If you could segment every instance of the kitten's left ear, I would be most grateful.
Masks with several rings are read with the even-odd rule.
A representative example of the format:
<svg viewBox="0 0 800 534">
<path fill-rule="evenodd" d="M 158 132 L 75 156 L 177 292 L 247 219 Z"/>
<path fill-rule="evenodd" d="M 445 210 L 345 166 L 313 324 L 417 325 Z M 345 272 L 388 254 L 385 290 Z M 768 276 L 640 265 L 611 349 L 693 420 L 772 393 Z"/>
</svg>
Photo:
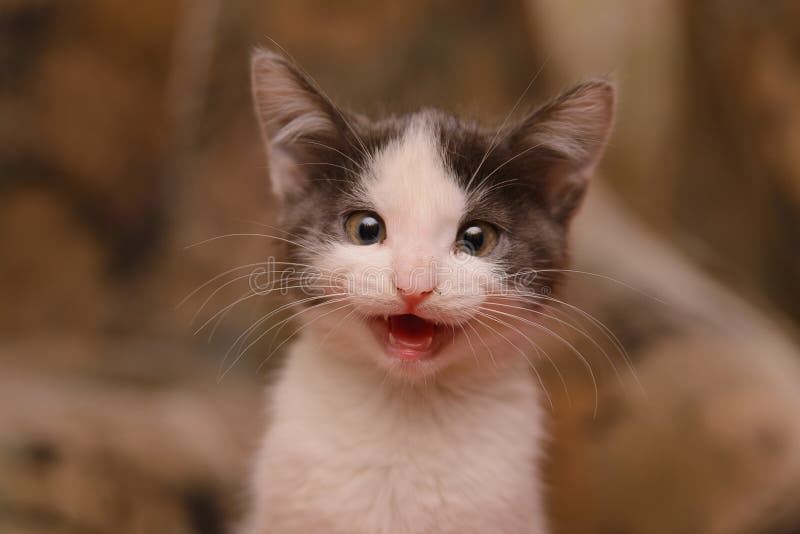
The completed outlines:
<svg viewBox="0 0 800 534">
<path fill-rule="evenodd" d="M 252 87 L 256 113 L 266 146 L 273 191 L 281 198 L 302 193 L 310 181 L 311 167 L 301 167 L 323 162 L 337 164 L 347 149 L 343 141 L 349 135 L 344 115 L 289 58 L 269 50 L 258 49 L 252 54 L 251 65 Z"/>
<path fill-rule="evenodd" d="M 535 167 L 538 180 L 536 186 L 542 188 L 552 216 L 560 222 L 566 222 L 578 207 L 591 177 L 602 156 L 611 131 L 615 104 L 615 90 L 613 85 L 605 79 L 595 79 L 578 85 L 531 114 L 511 135 L 512 145 L 516 147 L 519 153 L 527 152 L 525 159 L 531 161 Z"/>
</svg>

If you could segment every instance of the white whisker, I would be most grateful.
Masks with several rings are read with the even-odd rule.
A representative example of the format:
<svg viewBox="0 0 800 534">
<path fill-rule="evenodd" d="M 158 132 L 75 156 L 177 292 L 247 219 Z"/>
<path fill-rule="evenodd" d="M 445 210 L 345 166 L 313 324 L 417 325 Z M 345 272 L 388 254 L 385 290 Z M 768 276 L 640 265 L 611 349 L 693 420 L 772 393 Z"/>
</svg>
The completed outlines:
<svg viewBox="0 0 800 534">
<path fill-rule="evenodd" d="M 574 325 L 555 316 L 537 310 L 524 307 L 492 302 L 491 305 L 520 310 L 536 314 L 552 320 L 580 334 L 591 343 L 602 353 L 612 369 L 620 385 L 624 386 L 621 376 L 616 366 L 607 351 L 591 336 L 584 330 Z M 516 316 L 519 319 L 533 326 L 540 326 L 540 324 L 522 317 Z M 496 312 L 503 313 L 498 310 Z"/>
<path fill-rule="evenodd" d="M 268 234 L 258 233 L 231 233 L 209 238 L 186 246 L 185 249 L 193 248 L 207 244 L 211 242 L 226 238 L 235 237 L 261 237 L 274 239 L 306 249 L 313 253 L 315 251 L 308 246 L 300 243 L 296 241 Z"/>
<path fill-rule="evenodd" d="M 228 270 L 215 276 L 199 286 L 183 298 L 175 307 L 176 310 L 182 306 L 197 293 L 215 281 L 233 272 L 246 268 L 252 268 L 258 266 L 265 265 L 267 262 L 257 262 L 236 267 Z"/>
<path fill-rule="evenodd" d="M 503 321 L 496 317 L 493 317 L 494 320 L 513 330 L 527 341 L 538 354 L 544 356 L 557 375 L 562 385 L 569 406 L 571 406 L 572 402 L 565 379 L 563 375 L 553 359 L 543 348 L 532 340 L 524 333 L 520 329 L 505 321 Z M 506 314 L 497 310 L 495 310 L 486 306 L 479 306 L 480 310 L 504 314 L 512 318 L 523 319 L 512 314 Z"/>
<path fill-rule="evenodd" d="M 518 352 L 520 353 L 536 376 L 540 386 L 541 387 L 550 406 L 551 410 L 555 409 L 553 401 L 548 391 L 540 374 L 528 357 L 526 353 L 507 338 L 507 337 L 497 330 L 476 317 L 473 318 L 473 319 L 500 337 Z M 494 318 L 482 312 L 478 311 L 477 314 L 494 320 Z"/>
<path fill-rule="evenodd" d="M 268 328 L 252 341 L 243 349 L 239 351 L 230 366 L 225 370 L 220 378 L 220 380 L 237 364 L 246 353 L 266 335 L 275 328 L 303 314 L 321 307 L 341 302 L 348 299 L 344 296 L 343 298 L 335 299 L 312 305 L 299 311 L 287 318 L 279 322 L 274 324 Z M 223 365 L 229 354 L 230 353 L 226 353 L 223 363 Z"/>
<path fill-rule="evenodd" d="M 537 272 L 550 272 L 570 274 L 579 274 L 596 277 L 613 282 L 653 300 L 665 305 L 669 306 L 669 303 L 654 295 L 650 294 L 643 290 L 625 282 L 604 274 L 590 272 L 586 271 L 570 269 L 542 269 Z"/>
</svg>

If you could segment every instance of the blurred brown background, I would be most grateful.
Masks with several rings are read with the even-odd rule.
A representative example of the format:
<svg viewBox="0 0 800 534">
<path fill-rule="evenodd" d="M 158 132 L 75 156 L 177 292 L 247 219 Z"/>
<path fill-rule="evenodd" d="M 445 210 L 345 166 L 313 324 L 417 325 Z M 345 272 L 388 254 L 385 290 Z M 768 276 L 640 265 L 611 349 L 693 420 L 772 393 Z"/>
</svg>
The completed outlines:
<svg viewBox="0 0 800 534">
<path fill-rule="evenodd" d="M 375 114 L 432 105 L 489 119 L 503 118 L 534 74 L 540 72 L 526 102 L 535 102 L 585 77 L 609 74 L 619 82 L 618 126 L 601 177 L 640 219 L 709 274 L 753 303 L 792 336 L 800 322 L 800 4 L 794 0 L 672 0 L 354 1 L 236 2 L 181 0 L 156 2 L 1 0 L 0 5 L 0 384 L 0 531 L 11 532 L 218 532 L 237 513 L 247 450 L 261 426 L 259 355 L 274 340 L 266 339 L 221 382 L 217 366 L 240 332 L 274 302 L 269 299 L 232 308 L 208 342 L 210 326 L 194 337 L 193 332 L 247 289 L 245 279 L 214 294 L 190 327 L 194 313 L 211 293 L 207 291 L 174 308 L 192 289 L 227 269 L 267 258 L 270 239 L 227 237 L 186 250 L 185 246 L 224 234 L 264 232 L 256 223 L 275 224 L 261 147 L 249 100 L 248 59 L 253 45 L 284 46 L 338 102 Z M 596 525 L 591 532 L 660 532 Z M 619 262 L 637 264 L 642 258 L 633 247 Z M 746 532 L 745 526 L 734 525 L 713 532 Z"/>
</svg>

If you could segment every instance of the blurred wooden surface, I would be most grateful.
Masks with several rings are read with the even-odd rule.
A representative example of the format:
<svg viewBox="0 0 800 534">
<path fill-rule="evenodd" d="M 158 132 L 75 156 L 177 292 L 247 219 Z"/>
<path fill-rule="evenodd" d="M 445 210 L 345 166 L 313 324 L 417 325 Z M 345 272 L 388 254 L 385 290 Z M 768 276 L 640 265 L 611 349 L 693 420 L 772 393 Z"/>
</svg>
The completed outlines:
<svg viewBox="0 0 800 534">
<path fill-rule="evenodd" d="M 234 374 L 217 384 L 216 365 L 200 360 L 197 354 L 182 354 L 163 344 L 86 343 L 76 339 L 46 337 L 24 344 L 4 343 L 0 366 L 0 533 L 90 533 L 141 534 L 158 532 L 211 534 L 227 532 L 245 500 L 244 483 L 250 450 L 263 424 L 262 390 L 256 383 Z"/>
</svg>

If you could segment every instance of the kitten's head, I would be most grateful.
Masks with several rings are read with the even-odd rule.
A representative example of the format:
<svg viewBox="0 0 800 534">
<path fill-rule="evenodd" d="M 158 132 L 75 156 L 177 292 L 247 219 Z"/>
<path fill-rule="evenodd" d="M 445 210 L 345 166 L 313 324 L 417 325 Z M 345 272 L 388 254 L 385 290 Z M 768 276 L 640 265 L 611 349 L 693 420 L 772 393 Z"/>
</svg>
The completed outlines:
<svg viewBox="0 0 800 534">
<path fill-rule="evenodd" d="M 609 135 L 615 91 L 606 80 L 594 80 L 577 86 L 512 125 L 496 131 L 432 109 L 373 122 L 337 108 L 289 59 L 269 51 L 257 51 L 253 57 L 253 86 L 257 114 L 267 146 L 273 189 L 282 204 L 288 255 L 282 269 L 290 286 L 303 286 L 298 302 L 308 307 L 305 326 L 349 357 L 365 359 L 403 379 L 419 379 L 458 365 L 480 365 L 487 357 L 499 363 L 505 353 L 517 358 L 531 347 L 512 348 L 514 341 L 537 318 L 533 313 L 544 304 L 565 263 L 567 225 L 580 202 Z"/>
</svg>

